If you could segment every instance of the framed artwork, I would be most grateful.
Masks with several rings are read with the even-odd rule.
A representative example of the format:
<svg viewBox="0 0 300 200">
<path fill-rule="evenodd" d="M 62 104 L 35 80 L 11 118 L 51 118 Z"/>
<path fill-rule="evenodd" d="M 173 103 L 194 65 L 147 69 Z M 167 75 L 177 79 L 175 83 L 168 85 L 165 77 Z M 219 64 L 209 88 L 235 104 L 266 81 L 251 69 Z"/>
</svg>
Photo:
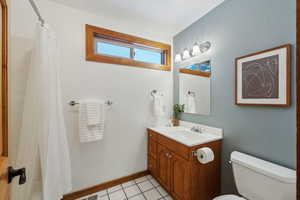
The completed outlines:
<svg viewBox="0 0 300 200">
<path fill-rule="evenodd" d="M 287 44 L 282 46 L 260 52 L 236 58 L 236 84 L 235 101 L 236 105 L 268 106 L 290 106 L 291 102 L 291 45 Z"/>
</svg>

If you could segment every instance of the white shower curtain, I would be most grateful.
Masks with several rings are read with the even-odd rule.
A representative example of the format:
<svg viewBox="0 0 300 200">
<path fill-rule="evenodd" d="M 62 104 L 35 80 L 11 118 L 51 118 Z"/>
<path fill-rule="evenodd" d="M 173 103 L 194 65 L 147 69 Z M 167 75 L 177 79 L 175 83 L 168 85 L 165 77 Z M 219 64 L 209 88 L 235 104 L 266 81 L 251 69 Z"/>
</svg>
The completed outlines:
<svg viewBox="0 0 300 200">
<path fill-rule="evenodd" d="M 55 35 L 51 30 L 46 23 L 43 27 L 38 24 L 35 41 L 31 62 L 29 68 L 27 84 L 25 96 L 22 124 L 20 132 L 20 138 L 17 162 L 17 167 L 26 167 L 27 173 L 27 184 L 17 187 L 14 200 L 31 200 L 35 198 L 43 200 L 60 200 L 63 194 L 68 193 L 71 189 L 71 173 L 69 151 L 63 115 L 61 96 L 60 68 L 59 61 L 59 52 Z M 40 195 L 36 194 L 40 190 Z"/>
</svg>

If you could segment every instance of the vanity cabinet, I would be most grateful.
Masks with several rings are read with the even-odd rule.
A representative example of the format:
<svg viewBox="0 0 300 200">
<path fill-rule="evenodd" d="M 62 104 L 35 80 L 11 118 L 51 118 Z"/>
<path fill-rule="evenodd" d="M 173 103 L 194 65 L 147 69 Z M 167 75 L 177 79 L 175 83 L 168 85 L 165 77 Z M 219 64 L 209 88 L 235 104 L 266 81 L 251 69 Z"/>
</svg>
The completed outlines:
<svg viewBox="0 0 300 200">
<path fill-rule="evenodd" d="M 220 191 L 220 173 L 221 151 L 221 140 L 216 141 L 205 144 L 189 147 L 177 142 L 149 129 L 148 130 L 148 169 L 150 172 L 165 189 L 177 200 L 210 200 L 219 195 Z M 214 161 L 207 164 L 201 164 L 193 154 L 194 151 L 202 147 L 209 147 L 214 151 L 215 157 Z"/>
<path fill-rule="evenodd" d="M 171 167 L 170 158 L 171 152 L 165 147 L 159 144 L 158 145 L 157 164 L 157 172 L 156 176 L 159 181 L 163 184 L 166 189 L 170 190 L 170 165 Z"/>
<path fill-rule="evenodd" d="M 171 175 L 170 173 L 171 181 L 171 192 L 176 199 L 189 199 L 188 196 L 189 187 L 188 189 L 190 178 L 191 178 L 190 173 L 190 169 L 188 161 L 175 154 L 173 154 L 171 158 L 171 165 L 170 169 Z"/>
</svg>

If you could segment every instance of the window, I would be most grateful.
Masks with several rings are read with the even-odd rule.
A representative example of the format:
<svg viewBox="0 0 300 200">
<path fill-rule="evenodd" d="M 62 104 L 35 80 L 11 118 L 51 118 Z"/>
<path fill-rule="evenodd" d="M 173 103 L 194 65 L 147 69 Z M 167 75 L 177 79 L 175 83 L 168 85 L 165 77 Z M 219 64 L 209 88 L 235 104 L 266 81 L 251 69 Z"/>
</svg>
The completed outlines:
<svg viewBox="0 0 300 200">
<path fill-rule="evenodd" d="M 127 47 L 116 44 L 113 44 L 105 42 L 99 41 L 98 43 L 97 41 L 96 48 L 97 48 L 96 51 L 97 54 L 102 54 L 111 56 L 115 56 L 127 58 L 130 58 L 131 53 L 131 49 Z"/>
<path fill-rule="evenodd" d="M 149 68 L 168 71 L 171 69 L 170 64 L 170 59 L 171 55 L 170 53 L 171 49 L 170 45 L 148 40 L 141 38 L 109 30 L 88 25 L 86 25 L 86 60 L 91 61 L 110 63 L 124 65 L 140 67 Z"/>
</svg>

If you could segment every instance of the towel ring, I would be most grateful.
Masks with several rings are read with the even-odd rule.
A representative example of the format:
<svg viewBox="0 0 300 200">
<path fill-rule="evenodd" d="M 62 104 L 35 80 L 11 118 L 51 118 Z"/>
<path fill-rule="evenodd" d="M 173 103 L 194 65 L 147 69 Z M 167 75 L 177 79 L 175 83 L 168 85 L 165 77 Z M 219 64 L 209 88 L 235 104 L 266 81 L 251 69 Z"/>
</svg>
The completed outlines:
<svg viewBox="0 0 300 200">
<path fill-rule="evenodd" d="M 161 94 L 159 95 L 163 96 L 163 94 L 158 92 L 157 90 L 152 90 L 150 94 L 151 94 L 151 95 L 153 98 L 155 94 Z"/>
<path fill-rule="evenodd" d="M 195 97 L 196 95 L 196 93 L 191 91 L 188 91 L 188 95 Z"/>
</svg>

